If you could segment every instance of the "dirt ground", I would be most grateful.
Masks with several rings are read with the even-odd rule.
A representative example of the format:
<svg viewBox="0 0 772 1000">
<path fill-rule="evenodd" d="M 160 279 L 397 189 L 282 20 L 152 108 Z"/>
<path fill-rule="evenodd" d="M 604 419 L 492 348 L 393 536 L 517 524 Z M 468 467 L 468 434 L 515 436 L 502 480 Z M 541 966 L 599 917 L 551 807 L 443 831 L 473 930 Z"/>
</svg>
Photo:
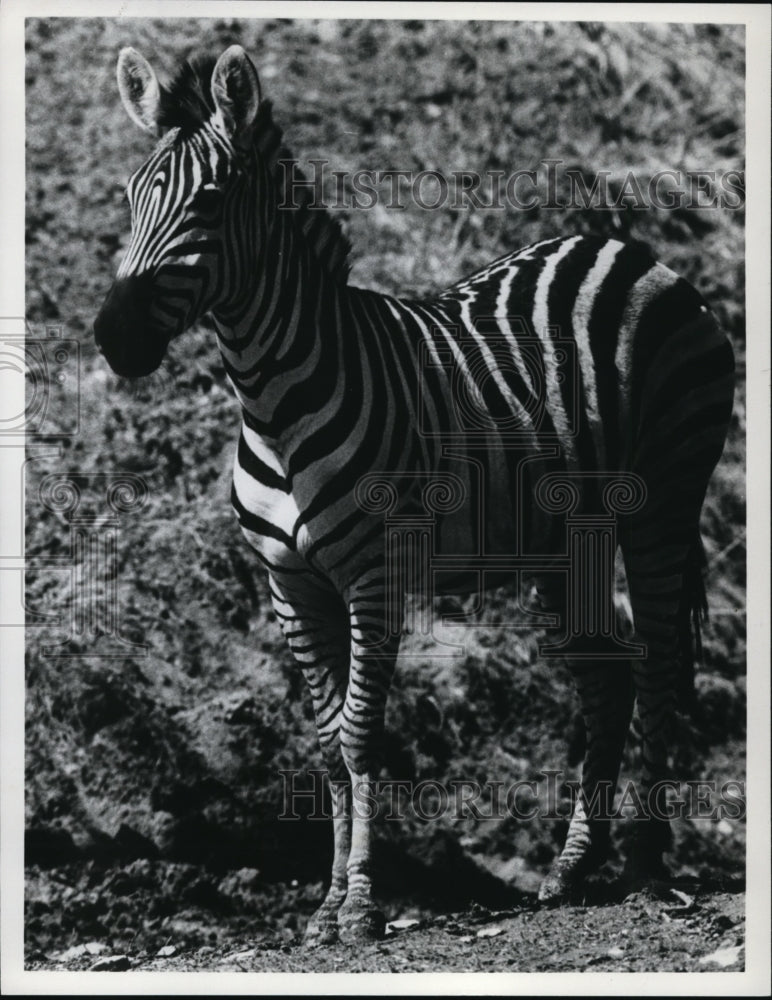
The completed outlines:
<svg viewBox="0 0 772 1000">
<path fill-rule="evenodd" d="M 354 948 L 341 944 L 310 950 L 301 943 L 294 917 L 309 905 L 308 895 L 297 891 L 255 894 L 252 903 L 266 908 L 262 915 L 223 913 L 224 895 L 217 906 L 217 887 L 210 887 L 208 901 L 202 880 L 187 889 L 183 908 L 165 919 L 156 917 L 156 907 L 137 906 L 143 896 L 129 870 L 117 870 L 88 894 L 78 893 L 70 900 L 71 913 L 89 914 L 86 924 L 98 913 L 103 921 L 123 931 L 122 940 L 83 940 L 84 922 L 74 921 L 56 944 L 73 943 L 45 954 L 35 948 L 28 957 L 27 968 L 53 971 L 260 972 L 641 972 L 652 971 L 691 972 L 741 971 L 744 967 L 745 901 L 742 881 L 726 879 L 723 885 L 695 879 L 654 885 L 628 894 L 616 884 L 595 880 L 588 888 L 581 903 L 556 909 L 540 908 L 534 897 L 523 894 L 519 903 L 501 911 L 473 905 L 460 912 L 433 914 L 410 908 L 391 920 L 384 940 Z M 44 894 L 46 886 L 55 894 L 55 872 L 35 878 L 36 893 Z M 140 925 L 134 935 L 126 919 Z"/>
</svg>

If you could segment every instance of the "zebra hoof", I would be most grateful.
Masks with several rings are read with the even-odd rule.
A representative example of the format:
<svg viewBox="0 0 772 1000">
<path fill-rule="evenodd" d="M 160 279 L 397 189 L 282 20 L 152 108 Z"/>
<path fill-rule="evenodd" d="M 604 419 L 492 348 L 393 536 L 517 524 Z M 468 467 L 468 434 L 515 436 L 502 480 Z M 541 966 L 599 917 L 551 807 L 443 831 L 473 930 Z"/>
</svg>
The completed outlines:
<svg viewBox="0 0 772 1000">
<path fill-rule="evenodd" d="M 623 873 L 623 879 L 635 887 L 640 887 L 652 882 L 667 882 L 672 880 L 672 874 L 663 860 L 663 854 L 672 849 L 672 840 L 669 825 L 661 822 L 650 821 L 638 825 L 628 856 Z"/>
<path fill-rule="evenodd" d="M 306 946 L 313 948 L 330 945 L 338 943 L 338 925 L 334 915 L 331 919 L 318 920 L 314 918 L 308 923 L 303 939 Z"/>
<path fill-rule="evenodd" d="M 576 898 L 581 888 L 582 882 L 581 876 L 575 871 L 566 869 L 556 865 L 545 878 L 539 887 L 538 898 L 539 902 L 546 906 L 556 906 L 571 902 Z"/>
<path fill-rule="evenodd" d="M 346 901 L 338 912 L 338 935 L 340 940 L 347 944 L 353 944 L 382 939 L 385 935 L 385 916 L 371 902 L 357 903 L 350 903 Z"/>
<path fill-rule="evenodd" d="M 333 893 L 331 892 L 325 900 L 312 916 L 306 928 L 304 936 L 304 943 L 310 947 L 315 947 L 335 944 L 339 941 L 338 932 L 338 912 L 345 898 L 345 894 Z"/>
<path fill-rule="evenodd" d="M 322 903 L 308 922 L 302 942 L 309 948 L 318 948 L 325 945 L 338 943 L 338 912 L 346 897 L 346 889 L 331 888 L 325 897 Z"/>
</svg>

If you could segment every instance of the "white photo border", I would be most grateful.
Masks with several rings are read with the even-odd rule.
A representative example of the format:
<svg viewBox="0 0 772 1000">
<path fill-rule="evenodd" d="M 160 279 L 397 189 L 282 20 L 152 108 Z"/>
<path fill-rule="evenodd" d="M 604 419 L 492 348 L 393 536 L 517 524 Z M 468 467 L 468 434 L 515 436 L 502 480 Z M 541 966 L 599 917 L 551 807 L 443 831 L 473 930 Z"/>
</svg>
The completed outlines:
<svg viewBox="0 0 772 1000">
<path fill-rule="evenodd" d="M 118 17 L 188 18 L 212 16 L 373 19 L 578 20 L 649 22 L 733 23 L 746 25 L 747 201 L 753 208 L 746 218 L 747 330 L 747 440 L 753 445 L 747 456 L 748 542 L 748 766 L 747 915 L 746 971 L 742 973 L 423 974 L 125 973 L 30 972 L 23 968 L 23 843 L 24 629 L 5 629 L 0 636 L 0 694 L 2 822 L 0 843 L 2 982 L 6 994 L 294 994 L 465 994 L 494 993 L 628 995 L 768 995 L 770 987 L 770 564 L 769 495 L 770 451 L 770 6 L 749 4 L 451 3 L 294 3 L 193 0 L 3 0 L 0 10 L 0 118 L 2 122 L 0 280 L 0 316 L 24 317 L 24 237 L 25 151 L 24 22 L 27 17 Z M 23 529 L 5 490 L 0 491 L 0 518 L 8 531 Z M 8 389 L 19 412 L 24 410 L 24 377 Z M 0 447 L 2 482 L 6 482 L 9 449 Z"/>
</svg>

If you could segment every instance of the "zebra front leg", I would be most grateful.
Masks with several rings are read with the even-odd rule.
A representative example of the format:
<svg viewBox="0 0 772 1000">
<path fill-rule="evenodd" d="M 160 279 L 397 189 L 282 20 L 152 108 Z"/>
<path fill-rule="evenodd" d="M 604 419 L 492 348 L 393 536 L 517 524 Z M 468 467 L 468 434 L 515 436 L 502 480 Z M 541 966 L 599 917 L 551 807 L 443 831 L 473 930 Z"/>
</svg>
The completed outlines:
<svg viewBox="0 0 772 1000">
<path fill-rule="evenodd" d="M 352 613 L 352 649 L 351 664 L 341 727 L 341 742 L 343 757 L 351 779 L 352 795 L 351 846 L 347 867 L 348 890 L 345 902 L 338 912 L 339 935 L 342 941 L 352 943 L 381 938 L 385 931 L 385 918 L 373 900 L 372 822 L 377 808 L 375 796 L 386 703 L 399 645 L 399 636 L 389 638 L 376 647 L 367 644 L 373 629 L 361 621 L 367 614 Z"/>
<path fill-rule="evenodd" d="M 338 939 L 338 914 L 347 894 L 347 865 L 351 843 L 351 786 L 347 777 L 340 780 L 331 779 L 330 785 L 333 816 L 334 854 L 330 887 L 321 905 L 315 912 L 307 925 L 304 937 L 304 942 L 312 947 L 336 943 Z"/>
<path fill-rule="evenodd" d="M 623 660 L 589 663 L 577 661 L 568 662 L 577 685 L 586 735 L 586 746 L 580 788 L 563 850 L 539 888 L 539 901 L 554 905 L 569 900 L 581 884 L 586 875 L 601 865 L 606 859 L 610 830 L 610 818 L 607 811 L 611 811 L 623 751 L 631 720 L 634 697 L 630 662 Z"/>
<path fill-rule="evenodd" d="M 279 621 L 293 655 L 300 665 L 312 696 L 319 742 L 329 779 L 333 817 L 334 852 L 330 886 L 324 900 L 307 925 L 304 941 L 312 946 L 334 943 L 338 940 L 338 911 L 347 894 L 347 867 L 351 843 L 351 786 L 341 751 L 340 722 L 346 691 L 350 650 L 350 630 L 348 614 L 337 593 L 321 589 L 316 579 L 310 581 L 294 575 L 286 583 L 273 574 L 270 579 L 272 601 Z"/>
</svg>

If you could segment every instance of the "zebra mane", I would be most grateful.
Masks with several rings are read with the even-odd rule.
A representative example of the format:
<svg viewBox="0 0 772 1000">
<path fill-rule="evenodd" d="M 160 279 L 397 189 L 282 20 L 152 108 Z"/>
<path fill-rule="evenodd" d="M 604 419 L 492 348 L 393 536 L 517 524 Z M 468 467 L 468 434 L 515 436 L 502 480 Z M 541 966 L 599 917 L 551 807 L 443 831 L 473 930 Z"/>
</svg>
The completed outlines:
<svg viewBox="0 0 772 1000">
<path fill-rule="evenodd" d="M 216 60 L 212 55 L 195 55 L 190 59 L 182 62 L 172 78 L 161 85 L 160 92 L 160 111 L 158 121 L 161 128 L 178 129 L 180 138 L 186 138 L 207 121 L 216 110 L 211 92 L 211 80 Z"/>
<path fill-rule="evenodd" d="M 293 218 L 311 252 L 328 273 L 342 284 L 347 281 L 350 265 L 349 257 L 351 246 L 340 225 L 325 209 L 316 207 L 314 185 L 302 183 L 301 172 L 293 172 L 296 159 L 283 142 L 283 133 L 273 120 L 271 101 L 263 100 L 260 104 L 255 124 L 254 137 L 255 146 L 273 179 L 278 204 L 292 212 Z M 195 56 L 181 64 L 172 78 L 161 86 L 161 104 L 159 123 L 162 128 L 177 130 L 176 137 L 184 139 L 201 127 L 216 110 L 210 88 L 216 58 L 207 54 Z"/>
</svg>

